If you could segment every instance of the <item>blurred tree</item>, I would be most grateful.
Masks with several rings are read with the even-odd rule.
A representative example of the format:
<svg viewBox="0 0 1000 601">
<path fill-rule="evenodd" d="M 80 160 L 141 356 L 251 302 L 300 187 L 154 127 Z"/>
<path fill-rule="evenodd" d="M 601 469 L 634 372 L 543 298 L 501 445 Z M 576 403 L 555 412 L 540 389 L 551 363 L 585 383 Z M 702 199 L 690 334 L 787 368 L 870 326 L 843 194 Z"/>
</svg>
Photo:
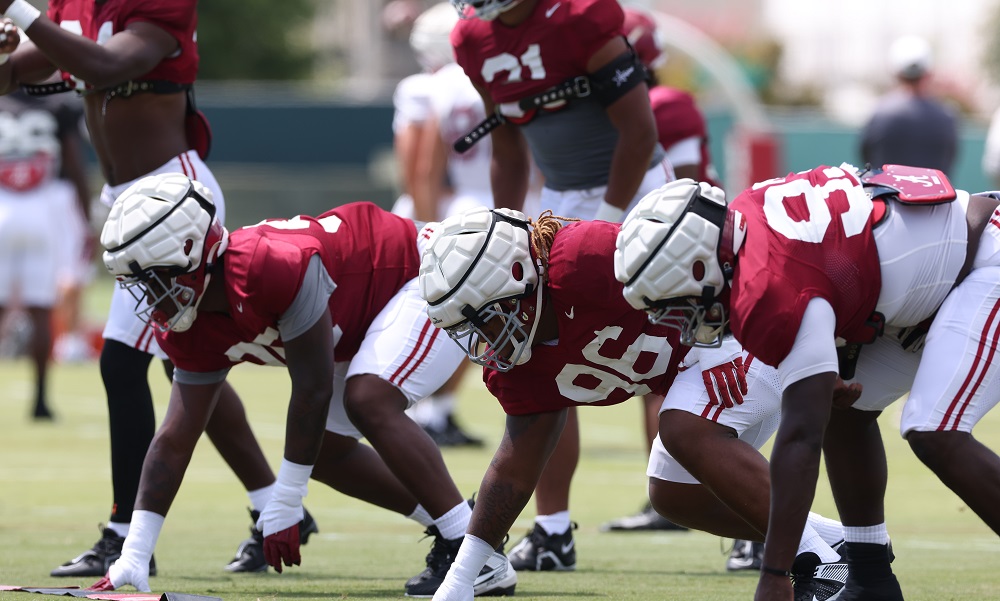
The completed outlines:
<svg viewBox="0 0 1000 601">
<path fill-rule="evenodd" d="M 305 79 L 311 77 L 315 56 L 307 30 L 316 12 L 316 0 L 211 0 L 198 3 L 198 41 L 201 60 L 199 78 L 216 80 L 233 79 L 254 79 L 277 80 Z"/>
</svg>

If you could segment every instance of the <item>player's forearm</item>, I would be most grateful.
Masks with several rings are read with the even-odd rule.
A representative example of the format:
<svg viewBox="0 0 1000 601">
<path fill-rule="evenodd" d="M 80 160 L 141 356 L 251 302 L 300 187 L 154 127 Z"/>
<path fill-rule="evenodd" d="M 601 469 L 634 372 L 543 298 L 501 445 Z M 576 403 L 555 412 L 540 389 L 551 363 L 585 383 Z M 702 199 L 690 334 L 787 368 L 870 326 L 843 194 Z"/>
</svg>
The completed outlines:
<svg viewBox="0 0 1000 601">
<path fill-rule="evenodd" d="M 153 440 L 147 452 L 142 469 L 135 509 L 149 511 L 165 517 L 176 496 L 193 453 L 195 444 L 182 440 L 174 439 L 164 434 L 162 427 Z M 192 439 L 197 442 L 197 436 Z"/>
<path fill-rule="evenodd" d="M 516 481 L 499 476 L 491 465 L 481 484 L 467 532 L 485 541 L 495 549 L 499 546 L 530 499 L 533 489 L 516 485 Z"/>
<path fill-rule="evenodd" d="M 493 153 L 491 165 L 491 185 L 495 207 L 500 208 L 522 209 L 528 189 L 531 165 L 528 150 L 523 138 L 514 125 L 506 124 L 493 131 Z"/>
<path fill-rule="evenodd" d="M 316 462 L 321 444 L 332 391 L 325 389 L 305 391 L 297 390 L 293 387 L 286 420 L 285 449 L 284 458 L 296 464 L 312 466 Z"/>
<path fill-rule="evenodd" d="M 605 202 L 622 210 L 626 209 L 637 193 L 646 173 L 649 169 L 656 143 L 655 133 L 636 131 L 634 132 L 621 132 L 613 154 L 607 188 L 605 195 Z"/>
</svg>

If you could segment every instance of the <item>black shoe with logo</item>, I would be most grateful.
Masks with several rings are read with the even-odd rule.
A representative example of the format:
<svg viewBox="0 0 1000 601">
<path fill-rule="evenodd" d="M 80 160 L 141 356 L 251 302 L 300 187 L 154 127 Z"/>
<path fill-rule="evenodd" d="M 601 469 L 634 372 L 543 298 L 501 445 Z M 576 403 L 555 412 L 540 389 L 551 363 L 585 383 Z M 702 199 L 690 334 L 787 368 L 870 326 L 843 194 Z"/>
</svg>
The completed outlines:
<svg viewBox="0 0 1000 601">
<path fill-rule="evenodd" d="M 616 519 L 601 526 L 600 530 L 604 532 L 615 531 L 687 531 L 687 527 L 676 524 L 659 514 L 648 503 L 637 514 Z"/>
<path fill-rule="evenodd" d="M 463 537 L 452 539 L 445 539 L 433 524 L 425 530 L 426 537 L 434 537 L 431 550 L 425 558 L 426 564 L 425 569 L 405 583 L 405 596 L 410 597 L 426 598 L 433 597 L 444 580 L 463 542 Z M 517 581 L 516 573 L 507 558 L 503 553 L 502 546 L 488 559 L 474 583 L 474 597 L 507 596 L 513 595 Z"/>
<path fill-rule="evenodd" d="M 829 563 L 821 563 L 819 556 L 812 552 L 804 552 L 797 556 L 791 569 L 793 584 L 793 595 L 794 601 L 828 601 L 838 598 L 845 585 L 848 575 L 848 564 L 842 560 Z"/>
<path fill-rule="evenodd" d="M 511 549 L 509 556 L 511 564 L 516 571 L 570 571 L 575 569 L 576 561 L 575 543 L 572 532 L 578 525 L 573 521 L 567 531 L 561 534 L 550 535 L 536 522 L 533 529 Z"/>
<path fill-rule="evenodd" d="M 102 536 L 92 548 L 51 571 L 50 576 L 55 577 L 102 577 L 107 573 L 108 569 L 121 555 L 125 538 L 118 536 L 116 532 L 109 528 L 101 527 Z M 155 576 L 157 572 L 155 558 L 151 556 L 149 570 L 149 576 Z"/>
</svg>

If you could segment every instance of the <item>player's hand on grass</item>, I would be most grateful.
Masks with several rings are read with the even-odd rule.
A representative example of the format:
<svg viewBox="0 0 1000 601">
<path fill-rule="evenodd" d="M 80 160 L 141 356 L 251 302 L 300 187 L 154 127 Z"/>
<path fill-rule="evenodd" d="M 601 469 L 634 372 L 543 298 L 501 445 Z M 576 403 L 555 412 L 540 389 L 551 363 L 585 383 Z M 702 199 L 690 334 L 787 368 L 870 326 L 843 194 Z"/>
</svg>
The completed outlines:
<svg viewBox="0 0 1000 601">
<path fill-rule="evenodd" d="M 131 558 L 128 553 L 125 553 L 110 567 L 106 575 L 88 589 L 96 591 L 112 591 L 129 584 L 141 592 L 150 592 L 150 587 L 148 583 L 149 573 L 149 561 L 136 561 Z"/>
<path fill-rule="evenodd" d="M 288 566 L 301 565 L 299 524 L 303 518 L 304 512 L 299 496 L 299 503 L 290 502 L 276 495 L 265 507 L 261 513 L 256 526 L 264 535 L 263 549 L 266 562 L 275 569 L 278 573 L 282 573 L 282 564 Z"/>
</svg>

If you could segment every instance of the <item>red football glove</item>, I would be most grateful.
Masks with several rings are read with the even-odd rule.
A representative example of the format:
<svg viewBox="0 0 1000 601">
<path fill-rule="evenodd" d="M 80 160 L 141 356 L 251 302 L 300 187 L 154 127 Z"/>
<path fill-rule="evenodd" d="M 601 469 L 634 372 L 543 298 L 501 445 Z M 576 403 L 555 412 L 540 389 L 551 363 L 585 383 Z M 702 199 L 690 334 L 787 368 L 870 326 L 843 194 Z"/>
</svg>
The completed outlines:
<svg viewBox="0 0 1000 601">
<path fill-rule="evenodd" d="M 107 574 L 99 580 L 88 588 L 87 590 L 94 591 L 114 591 L 115 587 L 111 581 L 110 575 Z"/>
<path fill-rule="evenodd" d="M 748 385 L 746 379 L 746 373 L 742 356 L 737 356 L 732 360 L 707 369 L 702 372 L 704 382 L 712 404 L 720 404 L 727 408 L 731 408 L 736 404 L 742 404 L 744 400 L 744 395 L 748 393 Z"/>
<path fill-rule="evenodd" d="M 299 524 L 297 523 L 290 527 L 265 537 L 263 546 L 265 561 L 279 573 L 282 573 L 282 561 L 286 566 L 301 565 Z"/>
</svg>

